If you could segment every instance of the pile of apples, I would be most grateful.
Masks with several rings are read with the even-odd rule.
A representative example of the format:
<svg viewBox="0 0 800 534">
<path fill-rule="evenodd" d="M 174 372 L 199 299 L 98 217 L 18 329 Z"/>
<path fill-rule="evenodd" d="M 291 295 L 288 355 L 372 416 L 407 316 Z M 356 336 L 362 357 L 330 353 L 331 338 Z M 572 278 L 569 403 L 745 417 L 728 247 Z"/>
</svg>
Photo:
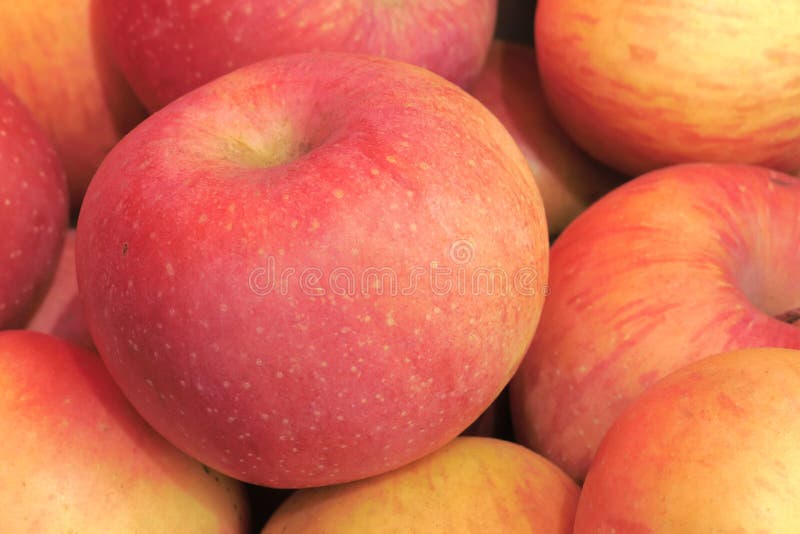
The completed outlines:
<svg viewBox="0 0 800 534">
<path fill-rule="evenodd" d="M 534 532 L 539 533 L 800 532 L 800 177 L 800 4 L 794 0 L 522 1 L 312 0 L 0 0 L 0 451 L 0 522 L 3 532 L 239 533 L 254 532 Z"/>
</svg>

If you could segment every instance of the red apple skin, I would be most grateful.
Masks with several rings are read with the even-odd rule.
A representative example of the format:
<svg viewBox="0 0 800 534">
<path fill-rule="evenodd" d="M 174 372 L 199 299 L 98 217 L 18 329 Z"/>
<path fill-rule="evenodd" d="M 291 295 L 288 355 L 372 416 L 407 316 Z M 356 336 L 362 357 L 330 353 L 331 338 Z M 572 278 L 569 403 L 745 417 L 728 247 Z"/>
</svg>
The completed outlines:
<svg viewBox="0 0 800 534">
<path fill-rule="evenodd" d="M 526 448 L 512 442 L 480 437 L 459 437 L 439 450 L 405 467 L 377 477 L 342 485 L 299 490 L 286 500 L 262 530 L 262 534 L 326 532 L 348 533 L 383 532 L 527 532 L 533 534 L 571 534 L 579 491 L 576 483 L 550 462 Z"/>
<path fill-rule="evenodd" d="M 537 7 L 534 32 L 543 88 L 556 116 L 573 139 L 596 158 L 632 177 L 667 165 L 695 162 L 711 162 L 757 164 L 788 173 L 800 171 L 800 4 L 794 0 L 777 0 L 766 8 L 761 0 L 710 3 L 705 0 L 667 0 L 656 3 L 619 0 L 540 0 Z"/>
<path fill-rule="evenodd" d="M 724 532 L 751 533 L 800 531 L 800 457 L 796 454 L 800 431 L 797 414 L 800 403 L 800 351 L 774 348 L 754 348 L 715 355 L 681 369 L 660 381 L 633 403 L 614 424 L 604 439 L 588 473 L 579 502 L 574 533 L 646 532 L 651 534 L 682 532 Z"/>
<path fill-rule="evenodd" d="M 548 240 L 541 198 L 524 158 L 505 129 L 484 107 L 458 87 L 419 67 L 377 57 L 332 52 L 279 57 L 232 73 L 179 99 L 141 124 L 110 153 L 90 186 L 78 223 L 76 258 L 79 288 L 93 340 L 119 385 L 146 419 L 176 445 L 211 466 L 246 482 L 280 488 L 322 485 L 372 476 L 415 460 L 457 437 L 496 398 L 518 367 L 538 322 L 547 275 Z M 507 274 L 506 293 L 470 283 L 485 265 Z M 394 274 L 397 287 L 362 282 L 369 270 L 384 267 Z M 431 279 L 432 269 L 451 269 L 450 288 Z M 345 270 L 353 275 L 354 287 L 348 290 L 333 274 Z M 278 278 L 289 268 L 296 274 L 283 285 Z M 303 278 L 310 268 L 319 269 L 319 280 Z M 275 276 L 264 274 L 269 260 L 274 262 Z M 277 280 L 271 291 L 266 278 Z"/>
<path fill-rule="evenodd" d="M 183 454 L 164 440 L 142 420 L 118 390 L 97 355 L 58 338 L 37 332 L 11 330 L 0 333 L 0 433 L 0 515 L 5 532 L 151 532 L 246 533 L 247 506 L 241 484 L 211 471 Z"/>
<path fill-rule="evenodd" d="M 25 325 L 46 291 L 56 267 L 68 221 L 67 188 L 64 172 L 52 146 L 29 112 L 10 90 L 0 82 L 0 227 L 2 231 L 0 242 L 0 329 L 19 328 Z"/>
<path fill-rule="evenodd" d="M 603 435 L 625 407 L 662 376 L 704 356 L 728 350 L 760 346 L 800 348 L 800 329 L 777 317 L 800 306 L 800 288 L 795 277 L 800 259 L 800 179 L 762 168 L 740 165 L 686 164 L 655 171 L 619 187 L 580 215 L 552 245 L 550 287 L 537 332 L 525 359 L 510 386 L 515 435 L 524 443 L 543 453 L 576 479 L 582 479 Z"/>
<path fill-rule="evenodd" d="M 491 48 L 483 69 L 470 88 L 470 93 L 481 101 L 508 129 L 527 159 L 543 198 L 550 234 L 555 237 L 573 219 L 589 205 L 621 182 L 624 178 L 589 157 L 577 147 L 561 128 L 549 109 L 543 95 L 536 67 L 536 56 L 533 47 L 496 40 Z"/>
<path fill-rule="evenodd" d="M 123 0 L 99 0 L 103 24 L 111 30 L 112 53 L 137 94 L 150 110 L 156 110 L 190 90 L 237 68 L 271 57 L 301 52 L 334 51 L 379 55 L 423 66 L 464 87 L 478 74 L 491 42 L 497 15 L 497 0 L 442 0 L 435 2 L 420 0 L 405 1 L 385 0 L 284 0 L 280 2 L 225 0 L 145 0 L 134 2 Z"/>
<path fill-rule="evenodd" d="M 27 325 L 25 329 L 51 334 L 88 349 L 94 348 L 85 318 L 82 305 L 79 297 L 75 264 L 75 230 L 71 228 L 67 231 L 61 253 L 52 282 L 42 302 Z"/>
<path fill-rule="evenodd" d="M 55 0 L 0 0 L 0 77 L 30 110 L 52 141 L 67 172 L 72 212 L 76 214 L 87 185 L 105 155 L 119 138 L 145 117 L 144 109 L 108 56 L 108 46 L 98 24 L 93 0 L 73 0 L 66 2 Z"/>
</svg>

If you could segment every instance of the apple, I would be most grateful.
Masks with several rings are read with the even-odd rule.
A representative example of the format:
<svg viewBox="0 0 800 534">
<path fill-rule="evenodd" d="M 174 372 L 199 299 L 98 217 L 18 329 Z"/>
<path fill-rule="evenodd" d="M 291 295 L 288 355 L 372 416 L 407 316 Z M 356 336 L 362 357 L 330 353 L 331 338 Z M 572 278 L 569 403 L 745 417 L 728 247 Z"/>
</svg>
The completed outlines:
<svg viewBox="0 0 800 534">
<path fill-rule="evenodd" d="M 64 243 L 52 282 L 42 302 L 38 307 L 34 315 L 27 325 L 25 329 L 51 334 L 74 343 L 88 349 L 93 349 L 93 345 L 84 316 L 82 305 L 79 298 L 75 265 L 75 230 L 71 228 L 67 231 Z"/>
<path fill-rule="evenodd" d="M 66 178 L 62 167 L 49 141 L 24 105 L 0 81 L 0 227 L 2 231 L 0 242 L 0 329 L 17 328 L 25 324 L 46 291 L 55 270 L 67 225 L 68 215 Z"/>
<path fill-rule="evenodd" d="M 762 346 L 800 348 L 800 328 L 792 324 L 794 314 L 800 309 L 800 286 L 796 278 L 800 257 L 800 179 L 760 167 L 730 164 L 683 164 L 648 173 L 614 190 L 580 215 L 556 240 L 551 251 L 549 292 L 531 348 L 510 386 L 514 434 L 524 443 L 547 456 L 575 478 L 582 479 L 602 437 L 622 410 L 660 377 L 702 357 L 726 350 Z"/>
<path fill-rule="evenodd" d="M 112 150 L 89 187 L 77 226 L 76 260 L 79 289 L 91 335 L 110 372 L 146 420 L 184 451 L 217 469 L 246 482 L 278 488 L 295 488 L 344 482 L 378 474 L 414 461 L 458 436 L 497 397 L 518 367 L 538 322 L 547 276 L 548 239 L 541 198 L 524 157 L 498 119 L 460 88 L 423 68 L 379 57 L 344 53 L 307 53 L 276 58 L 236 71 L 184 96 L 147 119 Z"/>
<path fill-rule="evenodd" d="M 533 47 L 496 40 L 492 46 L 483 69 L 476 80 L 470 87 L 470 93 L 481 101 L 508 129 L 526 157 L 542 194 L 550 234 L 555 237 L 579 213 L 598 198 L 620 183 L 622 178 L 590 158 L 575 145 L 557 123 L 543 97 L 537 72 L 535 51 Z"/>
<path fill-rule="evenodd" d="M 180 532 L 237 533 L 246 531 L 247 506 L 241 484 L 213 472 L 178 451 L 146 425 L 120 393 L 97 356 L 81 347 L 37 331 L 0 331 L 0 437 L 0 514 L 4 532 Z"/>
<path fill-rule="evenodd" d="M 644 393 L 616 421 L 602 442 L 586 478 L 577 509 L 574 534 L 605 532 L 647 532 L 652 534 L 682 532 L 731 532 L 744 533 L 800 531 L 800 456 L 796 453 L 800 430 L 797 414 L 800 403 L 800 351 L 775 348 L 753 348 L 719 354 L 690 365 L 668 376 Z"/>
<path fill-rule="evenodd" d="M 766 6 L 762 0 L 721 1 L 693 0 L 650 2 L 631 2 L 624 0 L 539 0 L 535 20 L 535 38 L 542 85 L 554 112 L 571 137 L 594 157 L 632 176 L 676 163 L 705 162 L 757 164 L 792 174 L 800 170 L 800 45 L 796 29 L 800 24 L 800 4 L 795 0 L 777 0 Z"/>
<path fill-rule="evenodd" d="M 299 490 L 289 497 L 273 515 L 261 534 L 315 532 L 360 533 L 369 532 L 524 532 L 547 534 L 571 533 L 579 492 L 578 485 L 551 463 L 528 449 L 517 444 L 492 438 L 472 437 L 459 437 L 438 451 L 405 467 L 377 477 L 342 485 Z"/>
<path fill-rule="evenodd" d="M 286 0 L 279 2 L 261 2 L 250 0 L 139 0 L 98 0 L 102 24 L 110 29 L 112 54 L 137 94 L 150 110 L 156 110 L 192 89 L 233 70 L 267 58 L 294 53 L 321 51 L 353 52 L 379 55 L 423 66 L 462 86 L 468 84 L 478 73 L 489 48 L 496 22 L 497 0 L 465 0 L 441 2 L 382 0 L 348 0 L 337 2 L 325 0 Z"/>
<path fill-rule="evenodd" d="M 120 73 L 113 66 L 107 52 L 108 47 L 95 14 L 94 0 L 73 0 L 66 2 L 55 0 L 0 0 L 0 77 L 27 106 L 53 142 L 67 173 L 72 210 L 76 214 L 87 185 L 103 157 L 119 138 L 143 118 L 145 112 Z"/>
</svg>

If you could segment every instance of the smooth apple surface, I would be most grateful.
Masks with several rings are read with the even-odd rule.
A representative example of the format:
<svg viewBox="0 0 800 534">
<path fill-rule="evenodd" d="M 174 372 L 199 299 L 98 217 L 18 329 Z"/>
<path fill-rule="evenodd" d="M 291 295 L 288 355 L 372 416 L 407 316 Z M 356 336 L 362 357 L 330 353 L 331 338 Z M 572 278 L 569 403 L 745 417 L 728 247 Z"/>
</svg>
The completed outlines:
<svg viewBox="0 0 800 534">
<path fill-rule="evenodd" d="M 538 322 L 547 274 L 548 240 L 541 199 L 523 155 L 498 120 L 465 91 L 422 68 L 378 57 L 333 52 L 279 57 L 232 73 L 181 98 L 143 122 L 110 153 L 90 186 L 78 224 L 76 259 L 79 289 L 94 342 L 117 381 L 145 418 L 174 443 L 211 466 L 247 482 L 274 487 L 299 487 L 348 481 L 397 468 L 435 450 L 463 431 L 498 396 L 520 363 Z"/>
<path fill-rule="evenodd" d="M 28 323 L 26 329 L 54 335 L 88 349 L 92 349 L 93 345 L 79 297 L 75 264 L 75 229 L 67 230 L 60 257 L 50 286 L 42 302 L 38 307 L 34 315 Z"/>
<path fill-rule="evenodd" d="M 338 532 L 342 533 L 389 532 L 427 533 L 434 532 L 523 532 L 547 534 L 571 534 L 579 491 L 578 486 L 568 476 L 547 460 L 518 444 L 490 438 L 459 437 L 438 451 L 401 469 L 376 477 L 343 485 L 300 490 L 288 498 L 271 518 L 261 534 L 282 533 Z"/>
<path fill-rule="evenodd" d="M 318 51 L 352 52 L 383 56 L 423 66 L 462 86 L 474 78 L 480 69 L 490 45 L 497 14 L 497 0 L 448 0 L 433 2 L 421 0 L 345 0 L 334 2 L 327 0 L 285 0 L 278 2 L 227 0 L 142 0 L 135 2 L 124 0 L 98 0 L 103 24 L 110 29 L 112 50 L 120 67 L 138 95 L 150 110 L 158 109 L 183 94 L 219 76 L 263 59 L 294 53 Z"/>
<path fill-rule="evenodd" d="M 0 439 L 0 515 L 4 531 L 48 533 L 73 532 L 149 532 L 244 533 L 246 528 L 247 504 L 240 484 L 212 471 L 175 449 L 145 423 L 121 394 L 96 354 L 49 335 L 26 331 L 3 331 L 0 335 Z"/>
<path fill-rule="evenodd" d="M 686 164 L 648 173 L 614 190 L 580 215 L 552 245 L 550 288 L 538 330 L 525 359 L 511 385 L 512 411 L 516 436 L 581 480 L 601 439 L 622 409 L 662 376 L 700 358 L 726 350 L 762 346 L 800 348 L 800 328 L 793 324 L 800 309 L 800 287 L 795 276 L 800 260 L 800 179 L 752 165 Z"/>
<path fill-rule="evenodd" d="M 725 532 L 747 533 L 800 531 L 800 456 L 797 451 L 800 429 L 797 414 L 800 407 L 800 351 L 774 348 L 756 348 L 724 353 L 703 359 L 666 377 L 635 401 L 614 424 L 603 441 L 589 471 L 580 497 L 575 524 L 575 534 L 606 532 L 690 533 Z"/>
<path fill-rule="evenodd" d="M 0 242 L 0 329 L 22 327 L 28 320 L 46 291 L 55 271 L 68 220 L 67 184 L 63 169 L 50 142 L 23 104 L 0 81 L 0 227 L 2 231 Z"/>
<path fill-rule="evenodd" d="M 512 135 L 527 159 L 542 195 L 550 234 L 555 237 L 573 219 L 589 205 L 622 181 L 622 177 L 589 157 L 571 141 L 553 116 L 543 96 L 536 66 L 536 55 L 533 47 L 496 40 L 491 48 L 483 69 L 469 89 L 470 93 L 481 101 L 504 125 Z"/>
<path fill-rule="evenodd" d="M 76 213 L 88 183 L 108 150 L 128 131 L 145 116 L 144 110 L 121 75 L 112 64 L 108 55 L 108 45 L 96 20 L 93 0 L 28 0 L 24 2 L 0 0 L 0 77 L 27 106 L 51 139 L 65 168 L 68 178 L 72 212 Z"/>
<path fill-rule="evenodd" d="M 573 139 L 597 159 L 632 176 L 673 164 L 696 162 L 757 164 L 792 174 L 800 170 L 800 5 L 796 0 L 777 0 L 766 5 L 760 0 L 729 2 L 698 0 L 670 0 L 658 2 L 632 2 L 624 0 L 540 0 L 535 17 L 535 39 L 543 88 L 557 117 Z"/>
</svg>

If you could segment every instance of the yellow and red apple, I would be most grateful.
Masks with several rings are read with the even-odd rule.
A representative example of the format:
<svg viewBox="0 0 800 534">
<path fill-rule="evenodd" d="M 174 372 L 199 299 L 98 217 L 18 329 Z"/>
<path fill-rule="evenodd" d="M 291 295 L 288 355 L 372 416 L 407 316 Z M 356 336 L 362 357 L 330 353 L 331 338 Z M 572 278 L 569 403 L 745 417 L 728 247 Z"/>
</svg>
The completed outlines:
<svg viewBox="0 0 800 534">
<path fill-rule="evenodd" d="M 755 166 L 712 164 L 685 164 L 648 173 L 612 191 L 580 215 L 556 240 L 551 250 L 549 292 L 533 342 L 511 386 L 512 412 L 516 437 L 554 461 L 574 477 L 582 479 L 601 439 L 621 411 L 659 378 L 699 358 L 726 350 L 767 345 L 800 349 L 800 328 L 795 324 L 800 308 L 800 285 L 797 280 L 797 267 L 800 263 L 800 178 Z"/>
<path fill-rule="evenodd" d="M 240 484 L 212 471 L 181 453 L 150 428 L 138 415 L 119 391 L 96 354 L 49 335 L 26 331 L 5 331 L 0 334 L 0 507 L 0 521 L 4 532 L 58 533 L 63 532 L 233 533 L 246 533 L 247 504 Z"/>
<path fill-rule="evenodd" d="M 104 162 L 88 190 L 77 226 L 76 259 L 79 289 L 94 343 L 118 383 L 145 418 L 172 442 L 209 465 L 245 481 L 273 487 L 300 487 L 348 481 L 382 473 L 427 455 L 459 434 L 497 397 L 515 371 L 530 342 L 539 317 L 547 274 L 548 237 L 541 198 L 524 156 L 497 119 L 459 87 L 418 66 L 359 54 L 312 53 L 284 56 L 238 70 L 180 98 L 149 118 L 118 144 Z"/>
<path fill-rule="evenodd" d="M 800 4 L 795 0 L 777 0 L 766 3 L 761 0 L 718 1 L 698 0 L 664 0 L 657 2 L 633 2 L 625 0 L 539 0 L 535 20 L 535 40 L 543 88 L 556 115 L 571 137 L 594 157 L 632 176 L 675 163 L 710 162 L 757 164 L 792 174 L 800 170 Z"/>
<path fill-rule="evenodd" d="M 682 532 L 792 533 L 800 531 L 800 456 L 797 451 L 800 429 L 797 413 L 800 406 L 800 351 L 774 348 L 755 348 L 724 353 L 706 358 L 669 375 L 637 399 L 620 417 L 606 435 L 590 468 L 579 500 L 574 533 L 621 532 L 663 534 Z"/>
<path fill-rule="evenodd" d="M 459 437 L 441 449 L 405 467 L 377 477 L 342 485 L 300 490 L 288 498 L 275 513 L 264 528 L 261 534 L 284 533 L 338 532 L 358 534 L 369 532 L 451 532 L 455 533 L 522 532 L 534 534 L 571 534 L 579 491 L 578 486 L 553 464 L 526 448 L 514 443 L 490 438 Z"/>
</svg>

